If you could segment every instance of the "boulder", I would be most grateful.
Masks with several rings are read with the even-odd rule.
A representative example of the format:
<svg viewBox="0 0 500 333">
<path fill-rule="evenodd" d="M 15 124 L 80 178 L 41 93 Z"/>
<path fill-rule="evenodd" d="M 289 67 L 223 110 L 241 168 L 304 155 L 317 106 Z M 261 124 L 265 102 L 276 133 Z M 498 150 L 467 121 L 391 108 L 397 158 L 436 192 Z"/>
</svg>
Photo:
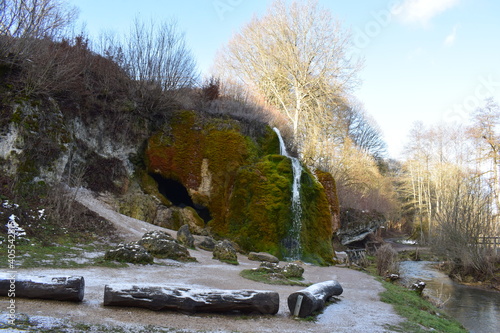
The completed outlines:
<svg viewBox="0 0 500 333">
<path fill-rule="evenodd" d="M 304 268 L 303 268 L 297 264 L 293 263 L 286 263 L 282 269 L 282 271 L 283 275 L 288 278 L 302 278 L 302 276 L 304 272 Z"/>
<path fill-rule="evenodd" d="M 208 251 L 213 251 L 215 247 L 216 243 L 214 239 L 212 237 L 208 236 L 194 236 L 194 245 L 199 248 Z"/>
<path fill-rule="evenodd" d="M 194 248 L 194 238 L 192 234 L 191 233 L 190 228 L 188 224 L 184 224 L 177 232 L 177 241 L 181 244 L 189 248 Z"/>
<path fill-rule="evenodd" d="M 154 259 L 152 255 L 141 245 L 136 242 L 126 244 L 122 243 L 118 245 L 115 249 L 108 250 L 105 254 L 105 260 L 112 260 L 137 264 L 149 264 L 153 263 Z"/>
<path fill-rule="evenodd" d="M 155 257 L 160 258 L 171 259 L 181 261 L 196 261 L 196 259 L 190 256 L 189 251 L 182 245 L 177 242 L 172 236 L 165 232 L 161 231 L 152 231 L 143 235 L 142 239 L 137 243 L 144 247 L 149 253 Z"/>
<path fill-rule="evenodd" d="M 157 210 L 156 218 L 154 224 L 168 229 L 177 230 L 184 225 L 187 224 L 189 225 L 190 229 L 193 233 L 198 234 L 202 232 L 204 227 L 204 222 L 198 215 L 195 210 L 191 207 L 178 207 L 174 206 L 170 207 L 162 206 L 160 205 Z"/>
<path fill-rule="evenodd" d="M 279 263 L 279 259 L 276 257 L 270 254 L 263 252 L 250 252 L 248 256 L 249 261 L 250 260 L 257 261 L 274 263 L 278 264 Z"/>
<path fill-rule="evenodd" d="M 225 241 L 218 242 L 215 246 L 213 253 L 213 258 L 224 262 L 238 265 L 237 255 L 236 251 L 232 245 L 228 240 L 223 240 Z"/>
<path fill-rule="evenodd" d="M 265 262 L 262 262 L 257 270 L 262 272 L 271 273 L 282 273 L 282 270 L 277 263 L 273 263 L 264 261 Z"/>
</svg>

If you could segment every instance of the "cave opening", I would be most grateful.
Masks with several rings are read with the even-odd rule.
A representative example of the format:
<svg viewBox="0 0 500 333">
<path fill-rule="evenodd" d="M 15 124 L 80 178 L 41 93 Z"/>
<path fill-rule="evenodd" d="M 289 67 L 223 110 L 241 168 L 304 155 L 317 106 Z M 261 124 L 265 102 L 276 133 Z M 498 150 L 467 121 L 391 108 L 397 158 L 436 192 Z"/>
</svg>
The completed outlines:
<svg viewBox="0 0 500 333">
<path fill-rule="evenodd" d="M 175 206 L 183 208 L 186 207 L 192 207 L 197 213 L 204 221 L 206 223 L 212 219 L 209 209 L 205 206 L 194 203 L 187 190 L 181 183 L 175 180 L 163 177 L 157 174 L 151 173 L 152 178 L 155 180 L 158 185 L 158 191 L 165 197 Z"/>
</svg>

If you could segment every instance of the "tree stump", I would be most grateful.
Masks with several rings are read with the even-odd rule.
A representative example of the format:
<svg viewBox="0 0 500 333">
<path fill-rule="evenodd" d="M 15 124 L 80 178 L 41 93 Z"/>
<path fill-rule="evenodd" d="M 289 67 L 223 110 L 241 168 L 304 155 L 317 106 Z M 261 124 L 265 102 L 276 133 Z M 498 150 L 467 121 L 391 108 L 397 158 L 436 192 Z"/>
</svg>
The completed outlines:
<svg viewBox="0 0 500 333">
<path fill-rule="evenodd" d="M 279 293 L 271 291 L 235 290 L 199 289 L 195 289 L 179 287 L 142 286 L 132 285 L 126 286 L 120 285 L 106 285 L 104 293 L 104 306 L 115 306 L 138 307 L 159 311 L 160 310 L 171 310 L 190 313 L 199 312 L 231 312 L 236 311 L 246 313 L 275 314 L 279 311 Z"/>
<path fill-rule="evenodd" d="M 84 278 L 80 276 L 64 276 L 60 277 L 42 276 L 16 276 L 16 274 L 2 274 L 0 276 L 0 296 L 32 298 L 79 302 L 83 300 L 84 296 L 84 291 L 85 285 Z"/>
<path fill-rule="evenodd" d="M 340 284 L 336 281 L 331 280 L 311 285 L 307 288 L 293 293 L 288 297 L 288 306 L 292 315 L 300 317 L 306 317 L 310 315 L 314 312 L 323 309 L 327 300 L 331 297 L 342 294 L 343 290 Z"/>
</svg>

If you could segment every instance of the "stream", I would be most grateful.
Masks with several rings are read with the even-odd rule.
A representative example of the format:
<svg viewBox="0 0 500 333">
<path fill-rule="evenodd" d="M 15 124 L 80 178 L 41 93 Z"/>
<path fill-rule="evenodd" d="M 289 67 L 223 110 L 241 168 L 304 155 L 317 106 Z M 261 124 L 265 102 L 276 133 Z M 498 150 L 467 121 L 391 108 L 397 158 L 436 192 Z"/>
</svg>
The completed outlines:
<svg viewBox="0 0 500 333">
<path fill-rule="evenodd" d="M 426 282 L 426 287 L 423 294 L 435 299 L 439 302 L 445 302 L 442 309 L 463 324 L 466 329 L 473 333 L 487 333 L 498 332 L 500 327 L 500 293 L 462 285 L 453 282 L 447 275 L 440 271 L 432 268 L 433 262 L 425 261 L 405 261 L 401 263 L 401 271 L 405 280 L 409 281 L 420 280 Z"/>
</svg>

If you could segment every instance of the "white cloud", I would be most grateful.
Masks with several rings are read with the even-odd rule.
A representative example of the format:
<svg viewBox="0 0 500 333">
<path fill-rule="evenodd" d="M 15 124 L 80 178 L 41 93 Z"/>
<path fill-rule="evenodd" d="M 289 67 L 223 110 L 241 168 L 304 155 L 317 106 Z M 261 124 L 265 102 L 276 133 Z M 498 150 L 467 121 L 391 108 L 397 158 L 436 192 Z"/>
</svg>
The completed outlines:
<svg viewBox="0 0 500 333">
<path fill-rule="evenodd" d="M 427 25 L 431 19 L 443 12 L 456 6 L 461 0 L 406 0 L 394 8 L 394 12 L 403 23 L 419 23 L 423 25 Z"/>
<path fill-rule="evenodd" d="M 451 33 L 445 38 L 444 42 L 444 46 L 449 47 L 451 47 L 455 42 L 457 34 L 458 25 L 455 25 Z"/>
</svg>

